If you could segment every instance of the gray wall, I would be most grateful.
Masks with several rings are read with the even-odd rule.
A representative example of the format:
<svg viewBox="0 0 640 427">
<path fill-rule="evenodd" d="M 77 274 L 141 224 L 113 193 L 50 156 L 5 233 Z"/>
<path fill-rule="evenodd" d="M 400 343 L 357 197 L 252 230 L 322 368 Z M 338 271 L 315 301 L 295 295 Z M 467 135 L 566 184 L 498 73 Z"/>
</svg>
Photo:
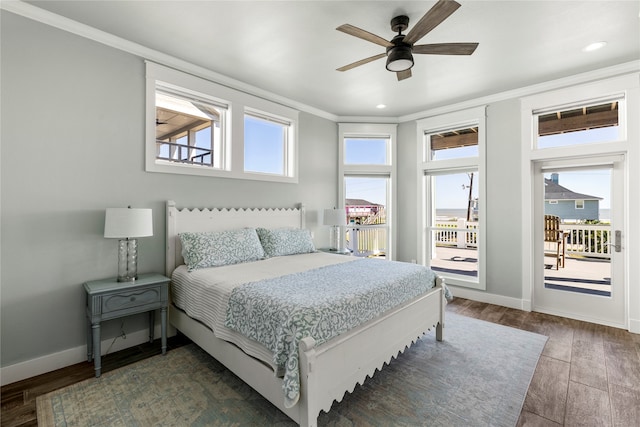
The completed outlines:
<svg viewBox="0 0 640 427">
<path fill-rule="evenodd" d="M 486 292 L 516 298 L 521 298 L 522 255 L 521 223 L 522 213 L 520 195 L 521 176 L 520 159 L 521 154 L 520 133 L 520 105 L 518 100 L 508 100 L 489 105 L 487 109 L 486 163 L 486 240 Z M 417 200 L 418 188 L 416 126 L 415 122 L 408 122 L 399 126 L 398 185 L 399 190 L 398 259 L 404 261 L 410 261 L 417 258 L 417 240 L 419 232 L 416 228 L 418 211 Z"/>
<path fill-rule="evenodd" d="M 328 245 L 328 229 L 317 224 L 318 211 L 337 203 L 337 125 L 331 121 L 304 113 L 300 113 L 299 128 L 300 177 L 298 185 L 151 173 L 144 172 L 144 64 L 143 59 L 3 11 L 1 15 L 2 90 L 1 203 L 1 362 L 4 366 L 84 345 L 85 331 L 83 281 L 117 276 L 116 241 L 102 237 L 105 208 L 131 206 L 154 208 L 154 237 L 140 239 L 139 272 L 164 272 L 164 201 L 172 198 L 180 206 L 269 206 L 280 207 L 302 202 L 307 206 L 307 224 L 315 233 L 317 245 Z M 144 315 L 125 319 L 125 332 L 144 329 Z M 121 321 L 111 321 L 103 327 L 103 340 L 118 335 Z"/>
<path fill-rule="evenodd" d="M 398 199 L 397 197 L 398 208 L 396 208 L 398 225 L 398 233 L 396 259 L 400 261 L 410 262 L 417 259 L 418 231 L 416 225 L 418 221 L 418 216 L 417 198 L 418 194 L 417 151 L 416 139 L 417 131 L 416 121 L 402 123 L 398 127 L 397 135 L 398 143 L 397 158 Z"/>
</svg>

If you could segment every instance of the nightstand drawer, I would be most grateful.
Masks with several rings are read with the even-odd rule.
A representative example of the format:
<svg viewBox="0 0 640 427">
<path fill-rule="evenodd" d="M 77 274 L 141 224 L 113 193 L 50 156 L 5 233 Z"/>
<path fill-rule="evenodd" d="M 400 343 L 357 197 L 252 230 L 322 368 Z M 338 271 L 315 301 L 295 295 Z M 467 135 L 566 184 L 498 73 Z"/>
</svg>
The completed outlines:
<svg viewBox="0 0 640 427">
<path fill-rule="evenodd" d="M 123 292 L 103 297 L 102 306 L 102 315 L 116 311 L 130 309 L 135 307 L 144 306 L 155 303 L 160 303 L 162 294 L 160 286 Z"/>
</svg>

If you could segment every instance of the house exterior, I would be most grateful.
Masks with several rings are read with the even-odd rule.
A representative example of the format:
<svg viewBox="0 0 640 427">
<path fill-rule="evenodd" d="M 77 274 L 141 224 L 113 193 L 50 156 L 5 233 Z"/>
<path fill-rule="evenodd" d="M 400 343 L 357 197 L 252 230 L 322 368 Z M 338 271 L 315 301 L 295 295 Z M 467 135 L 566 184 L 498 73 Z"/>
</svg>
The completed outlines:
<svg viewBox="0 0 640 427">
<path fill-rule="evenodd" d="M 594 220 L 599 220 L 599 204 L 602 197 L 593 196 L 574 192 L 567 188 L 559 185 L 559 174 L 553 173 L 550 179 L 545 179 L 545 203 L 544 210 L 545 214 L 554 215 L 559 217 L 563 220 L 573 220 L 577 221 Z"/>
<path fill-rule="evenodd" d="M 384 206 L 362 199 L 353 199 L 347 198 L 345 201 L 345 208 L 347 215 L 347 224 L 379 224 L 385 222 L 384 213 Z"/>
</svg>

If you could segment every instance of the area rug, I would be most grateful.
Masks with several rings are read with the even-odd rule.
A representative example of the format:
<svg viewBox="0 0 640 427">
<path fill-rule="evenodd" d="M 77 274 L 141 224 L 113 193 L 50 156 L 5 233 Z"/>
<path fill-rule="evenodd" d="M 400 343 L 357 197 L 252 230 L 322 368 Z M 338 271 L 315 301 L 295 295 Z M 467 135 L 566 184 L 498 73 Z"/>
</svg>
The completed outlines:
<svg viewBox="0 0 640 427">
<path fill-rule="evenodd" d="M 436 342 L 433 332 L 426 335 L 338 403 L 334 402 L 330 412 L 320 414 L 318 421 L 319 426 L 515 426 L 534 371 L 547 337 L 447 312 L 444 342 Z M 295 425 L 290 419 L 193 343 L 170 351 L 164 356 L 157 356 L 47 394 L 37 398 L 37 415 L 40 426 L 284 426 Z"/>
</svg>

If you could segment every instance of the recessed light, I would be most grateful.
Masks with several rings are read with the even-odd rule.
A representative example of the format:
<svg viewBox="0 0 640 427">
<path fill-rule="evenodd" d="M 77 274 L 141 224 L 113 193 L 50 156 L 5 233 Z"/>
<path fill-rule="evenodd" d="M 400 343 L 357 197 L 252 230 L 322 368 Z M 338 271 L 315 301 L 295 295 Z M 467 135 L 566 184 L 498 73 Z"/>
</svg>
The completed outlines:
<svg viewBox="0 0 640 427">
<path fill-rule="evenodd" d="M 583 48 L 583 52 L 591 52 L 602 48 L 608 43 L 605 41 L 598 41 L 600 42 L 595 42 L 588 45 Z"/>
<path fill-rule="evenodd" d="M 384 104 L 378 104 L 376 107 L 376 108 L 381 109 L 387 108 L 386 107 L 386 105 Z"/>
</svg>

